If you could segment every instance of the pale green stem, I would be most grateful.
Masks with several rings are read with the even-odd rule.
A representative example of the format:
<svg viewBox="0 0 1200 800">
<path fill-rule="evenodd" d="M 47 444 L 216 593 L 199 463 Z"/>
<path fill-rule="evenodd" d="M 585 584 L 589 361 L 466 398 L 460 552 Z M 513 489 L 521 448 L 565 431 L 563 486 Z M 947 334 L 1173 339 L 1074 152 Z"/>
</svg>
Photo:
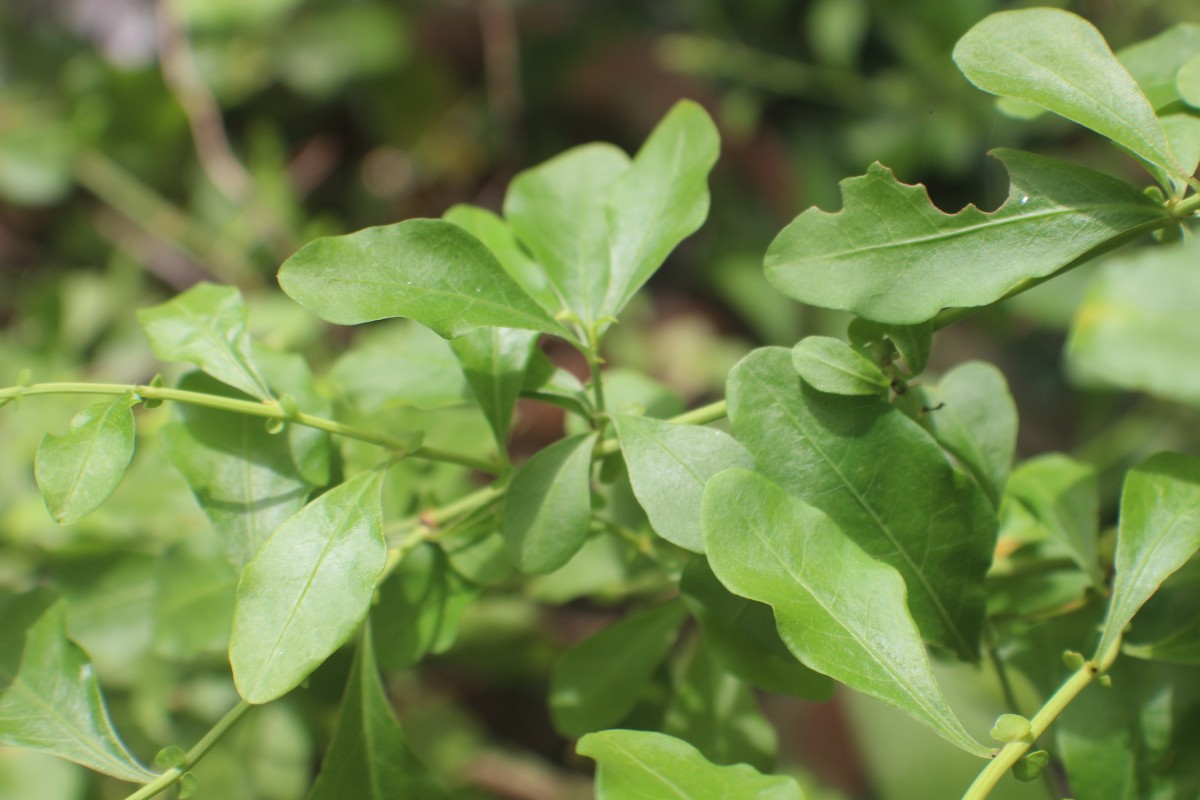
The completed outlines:
<svg viewBox="0 0 1200 800">
<path fill-rule="evenodd" d="M 178 781 L 199 761 L 208 753 L 211 748 L 253 707 L 245 701 L 241 701 L 215 724 L 186 755 L 183 763 L 166 771 L 154 780 L 128 796 L 125 800 L 147 800 L 170 788 Z"/>
<path fill-rule="evenodd" d="M 496 474 L 497 465 L 484 459 L 427 446 L 411 447 L 412 442 L 332 420 L 303 413 L 290 415 L 275 401 L 261 401 L 243 400 L 177 389 L 144 385 L 87 383 L 46 383 L 0 389 L 0 404 L 26 396 L 83 394 L 104 395 L 120 395 L 132 391 L 143 400 L 170 400 L 229 412 L 298 424 L 376 445 L 393 451 L 402 456 L 455 464 L 491 474 Z"/>
<path fill-rule="evenodd" d="M 961 800 L 983 800 L 1018 761 L 1025 756 L 1032 746 L 1080 693 L 1100 675 L 1100 667 L 1090 660 L 1077 670 L 1046 702 L 1030 721 L 1031 727 L 1030 735 L 1026 739 L 1006 744 L 978 776 Z"/>
</svg>

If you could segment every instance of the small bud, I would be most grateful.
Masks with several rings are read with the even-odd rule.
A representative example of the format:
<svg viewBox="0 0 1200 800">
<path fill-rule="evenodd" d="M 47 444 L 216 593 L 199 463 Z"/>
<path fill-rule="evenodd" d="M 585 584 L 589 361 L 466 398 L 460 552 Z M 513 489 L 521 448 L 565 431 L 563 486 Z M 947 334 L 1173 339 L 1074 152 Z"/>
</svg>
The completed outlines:
<svg viewBox="0 0 1200 800">
<path fill-rule="evenodd" d="M 1026 718 L 1016 714 L 1002 714 L 996 721 L 990 733 L 993 740 L 1006 743 L 1027 740 L 1031 735 L 1031 722 Z"/>
<path fill-rule="evenodd" d="M 284 420 L 277 418 L 268 418 L 264 426 L 267 433 L 271 435 L 276 435 L 283 431 L 284 427 L 285 427 Z"/>
<path fill-rule="evenodd" d="M 156 408 L 162 405 L 163 401 L 160 399 L 150 399 L 143 397 L 142 400 L 144 408 L 151 409 Z M 164 384 L 161 374 L 156 374 L 149 383 L 148 386 L 155 389 L 162 388 Z"/>
<path fill-rule="evenodd" d="M 160 750 L 154 758 L 154 762 L 160 769 L 167 770 L 179 767 L 186 762 L 186 752 L 181 748 L 174 745 L 170 745 Z"/>
<path fill-rule="evenodd" d="M 1069 670 L 1076 671 L 1082 669 L 1086 662 L 1082 654 L 1075 651 L 1066 651 L 1063 655 L 1063 662 Z"/>
<path fill-rule="evenodd" d="M 1014 777 L 1018 780 L 1025 782 L 1036 780 L 1041 774 L 1050 759 L 1047 750 L 1038 750 L 1028 754 L 1014 765 L 1012 771 Z"/>
<path fill-rule="evenodd" d="M 1108 674 L 1103 674 L 1098 677 L 1098 681 L 1100 685 L 1106 688 L 1111 688 L 1112 684 L 1112 677 Z"/>
<path fill-rule="evenodd" d="M 299 414 L 299 410 L 297 402 L 293 396 L 289 394 L 284 394 L 279 398 L 278 403 L 280 408 L 287 418 L 294 418 Z"/>
<path fill-rule="evenodd" d="M 195 792 L 198 786 L 198 780 L 193 773 L 187 772 L 179 779 L 178 800 L 188 800 Z"/>
</svg>

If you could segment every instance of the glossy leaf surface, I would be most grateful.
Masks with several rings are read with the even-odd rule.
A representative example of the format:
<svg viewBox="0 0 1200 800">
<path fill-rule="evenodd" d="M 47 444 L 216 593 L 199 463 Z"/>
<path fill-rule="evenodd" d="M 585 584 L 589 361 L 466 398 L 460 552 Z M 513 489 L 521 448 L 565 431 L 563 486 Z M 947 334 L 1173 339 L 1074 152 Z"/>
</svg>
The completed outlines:
<svg viewBox="0 0 1200 800">
<path fill-rule="evenodd" d="M 550 690 L 550 710 L 556 728 L 567 736 L 577 736 L 616 724 L 632 711 L 650 678 L 667 654 L 686 615 L 682 602 L 671 603 L 632 614 L 612 624 L 570 649 L 560 658 L 553 671 Z"/>
<path fill-rule="evenodd" d="M 505 495 L 503 533 L 516 567 L 526 574 L 537 574 L 551 572 L 566 563 L 582 545 L 588 534 L 591 516 L 591 494 L 589 482 L 595 434 L 584 434 L 559 441 L 538 452 L 516 472 Z"/>
<path fill-rule="evenodd" d="M 290 691 L 349 637 L 368 611 L 376 582 L 386 562 L 387 553 L 382 531 L 381 485 L 383 472 L 375 470 L 360 474 L 317 498 L 273 532 L 242 571 L 230 643 L 230 659 L 238 692 L 250 703 L 265 703 Z"/>
<path fill-rule="evenodd" d="M 773 607 L 780 635 L 791 651 L 808 666 L 858 691 L 901 709 L 967 752 L 987 756 L 987 750 L 970 738 L 950 709 L 934 677 L 920 634 L 907 609 L 905 584 L 898 572 L 862 551 L 829 517 L 755 472 L 732 469 L 713 478 L 706 489 L 702 509 L 708 554 L 714 573 L 732 592 Z"/>
<path fill-rule="evenodd" d="M 991 558 L 997 522 L 986 496 L 976 483 L 953 468 L 936 442 L 912 420 L 879 398 L 826 395 L 806 386 L 792 369 L 790 351 L 768 347 L 750 354 L 731 372 L 727 393 L 734 436 L 755 456 L 758 470 L 794 495 L 824 511 L 867 553 L 897 568 L 908 586 L 908 604 L 925 639 L 965 659 L 976 659 L 984 608 L 983 579 Z"/>
<path fill-rule="evenodd" d="M 308 244 L 285 262 L 279 273 L 279 283 L 289 296 L 327 321 L 347 325 L 403 316 L 421 323 L 448 339 L 482 326 L 503 326 L 557 333 L 563 329 L 513 281 L 486 247 L 462 228 L 440 220 L 415 219 L 387 226 L 370 228 L 342 236 L 322 238 Z"/>
<path fill-rule="evenodd" d="M 1011 468 L 1016 442 L 1018 420 L 1016 407 L 1003 374 L 993 366 L 984 362 L 968 362 L 949 371 L 935 387 L 922 387 L 920 391 L 924 408 L 924 423 L 935 439 L 968 470 L 987 493 L 994 506 L 998 506 Z"/>
<path fill-rule="evenodd" d="M 694 747 L 680 740 L 662 733 L 616 729 L 591 733 L 579 740 L 577 752 L 597 761 L 596 800 L 805 800 L 799 786 L 791 777 L 763 775 L 748 765 L 717 766 L 711 763 Z"/>
<path fill-rule="evenodd" d="M 729 435 L 716 429 L 670 423 L 642 416 L 612 414 L 633 490 L 656 532 L 666 540 L 694 552 L 703 552 L 703 536 L 700 523 L 699 503 L 705 482 L 713 475 L 727 468 L 753 466 L 752 456 Z"/>
<path fill-rule="evenodd" d="M 98 682 L 85 652 L 65 636 L 66 604 L 52 601 L 47 593 L 35 592 L 20 596 L 0 596 L 0 610 L 5 620 L 0 640 L 0 745 L 37 749 L 129 782 L 144 783 L 155 777 L 135 760 L 119 739 L 108 716 Z"/>
<path fill-rule="evenodd" d="M 1008 167 L 1011 183 L 1008 198 L 995 212 L 984 212 L 972 205 L 950 215 L 934 207 L 923 187 L 900 184 L 890 170 L 876 163 L 865 176 L 842 181 L 843 210 L 833 213 L 810 207 L 778 235 L 770 247 L 765 262 L 768 279 L 783 293 L 809 304 L 847 310 L 879 322 L 911 325 L 932 319 L 942 308 L 989 305 L 1029 280 L 1047 276 L 1098 249 L 1169 223 L 1161 207 L 1132 186 L 1105 174 L 1057 160 L 1013 150 L 997 150 L 992 152 Z"/>
<path fill-rule="evenodd" d="M 833 695 L 833 682 L 826 676 L 811 670 L 793 656 L 779 636 L 772 611 L 769 606 L 732 593 L 718 580 L 704 559 L 696 559 L 686 566 L 680 581 L 680 589 L 691 613 L 700 625 L 704 635 L 704 644 L 726 669 L 750 684 L 771 692 L 789 694 L 814 700 L 825 700 Z"/>
<path fill-rule="evenodd" d="M 538 336 L 536 332 L 518 329 L 489 327 L 475 330 L 452 341 L 452 346 L 468 382 L 492 430 L 499 448 L 503 451 L 506 446 L 509 429 L 516 402 L 522 390 Z"/>
<path fill-rule="evenodd" d="M 127 392 L 113 400 L 95 404 L 78 413 L 72 418 L 68 432 L 62 435 L 48 434 L 43 438 L 35 459 L 34 474 L 48 511 L 57 523 L 66 524 L 74 522 L 100 507 L 119 486 L 133 457 L 135 446 L 135 424 L 131 406 L 137 402 L 132 392 Z"/>
<path fill-rule="evenodd" d="M 360 641 L 342 703 L 338 723 L 308 800 L 339 800 L 350 797 L 365 800 L 391 800 L 404 797 L 437 798 L 446 796 L 425 766 L 414 755 L 393 712 L 378 673 L 372 641 L 368 626 Z"/>
<path fill-rule="evenodd" d="M 792 350 L 793 366 L 806 383 L 823 392 L 841 395 L 883 395 L 892 382 L 878 366 L 840 340 L 823 336 L 810 336 L 801 340 Z"/>
<path fill-rule="evenodd" d="M 183 476 L 217 532 L 230 563 L 238 570 L 251 559 L 258 548 L 275 529 L 302 507 L 312 487 L 300 473 L 288 437 L 268 434 L 260 418 L 180 403 L 172 409 L 172 420 L 163 431 L 166 453 Z M 178 388 L 227 396 L 238 395 L 235 391 L 200 373 L 190 373 L 180 381 Z"/>
<path fill-rule="evenodd" d="M 218 380 L 258 399 L 268 399 L 273 395 L 252 356 L 246 309 L 239 291 L 233 287 L 201 283 L 165 303 L 138 311 L 138 318 L 156 356 L 162 360 L 191 363 Z"/>
<path fill-rule="evenodd" d="M 1200 460 L 1176 453 L 1160 453 L 1142 462 L 1127 474 L 1122 494 L 1119 525 L 1114 563 L 1115 575 L 1110 603 L 1096 657 L 1102 661 L 1118 647 L 1123 631 L 1141 607 L 1166 579 L 1195 554 L 1200 545 Z"/>
<path fill-rule="evenodd" d="M 984 91 L 1033 103 L 1102 134 L 1152 164 L 1175 174 L 1180 170 L 1152 106 L 1127 70 L 1120 64 L 1097 29 L 1078 15 L 1057 9 L 1039 8 L 994 13 L 970 29 L 954 48 L 954 60 L 969 80 Z"/>
</svg>

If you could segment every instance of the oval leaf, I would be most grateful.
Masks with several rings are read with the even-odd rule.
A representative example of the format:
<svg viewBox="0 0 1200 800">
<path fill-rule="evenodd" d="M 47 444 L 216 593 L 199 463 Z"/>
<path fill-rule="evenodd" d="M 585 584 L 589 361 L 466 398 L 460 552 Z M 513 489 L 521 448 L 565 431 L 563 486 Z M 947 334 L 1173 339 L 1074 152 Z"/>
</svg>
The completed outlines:
<svg viewBox="0 0 1200 800">
<path fill-rule="evenodd" d="M 556 296 L 541 265 L 534 261 L 522 247 L 511 227 L 500 217 L 488 210 L 464 204 L 452 206 L 443 215 L 444 219 L 465 229 L 487 247 L 510 276 L 551 315 L 558 313 L 564 307 Z"/>
<path fill-rule="evenodd" d="M 522 390 L 538 336 L 535 331 L 490 327 L 476 330 L 452 341 L 451 345 L 478 403 L 492 430 L 499 449 L 505 451 L 511 421 L 516 402 Z"/>
<path fill-rule="evenodd" d="M 806 665 L 854 689 L 899 708 L 966 751 L 986 757 L 989 752 L 970 737 L 949 708 L 934 677 L 925 648 L 907 608 L 905 582 L 897 571 L 866 554 L 827 516 L 756 473 L 734 469 L 713 477 L 704 493 L 702 511 L 709 560 L 715 574 L 732 592 L 773 607 L 780 635 L 791 651 Z"/>
<path fill-rule="evenodd" d="M 366 800 L 393 800 L 397 798 L 438 798 L 446 796 L 433 777 L 412 751 L 393 712 L 378 673 L 369 625 L 362 636 L 342 702 L 338 723 L 308 800 L 340 800 L 347 798 Z"/>
<path fill-rule="evenodd" d="M 1129 184 L 1091 169 L 1014 150 L 994 150 L 1011 175 L 1010 193 L 1004 204 L 994 212 L 984 212 L 972 205 L 950 215 L 932 205 L 924 187 L 900 184 L 889 169 L 875 163 L 864 176 L 842 181 L 843 210 L 833 214 L 812 207 L 787 226 L 772 243 L 765 260 L 767 279 L 786 295 L 813 305 L 848 310 L 877 322 L 914 325 L 931 319 L 943 308 L 989 305 L 1030 280 L 1050 275 L 1099 248 L 1114 245 L 1171 222 L 1161 207 Z"/>
<path fill-rule="evenodd" d="M 662 733 L 627 730 L 607 730 L 589 734 L 578 741 L 577 752 L 597 761 L 596 800 L 805 800 L 799 786 L 790 776 L 765 776 L 748 765 L 717 766 L 708 761 L 696 748 L 680 740 Z"/>
<path fill-rule="evenodd" d="M 282 288 L 294 300 L 330 322 L 348 325 L 395 317 L 406 317 L 421 323 L 448 339 L 482 326 L 503 326 L 562 334 L 561 326 L 512 280 L 485 246 L 459 226 L 439 220 L 415 219 L 387 226 L 369 228 L 347 235 L 317 239 L 286 260 L 277 277 Z"/>
<path fill-rule="evenodd" d="M 998 520 L 986 496 L 975 482 L 954 469 L 937 443 L 911 419 L 879 398 L 834 396 L 821 393 L 803 383 L 792 368 L 790 353 L 782 348 L 766 348 L 750 354 L 731 373 L 728 383 L 729 410 L 735 437 L 754 454 L 759 471 L 801 499 L 824 511 L 865 551 L 898 569 L 908 586 L 910 608 L 926 640 L 966 660 L 977 659 L 985 602 L 984 577 L 992 556 Z"/>
<path fill-rule="evenodd" d="M 139 322 L 157 357 L 163 360 L 192 363 L 213 377 L 258 399 L 271 399 L 271 393 L 251 354 L 251 342 L 247 325 L 247 312 L 239 291 L 234 287 L 200 283 L 169 301 L 137 312 Z"/>
<path fill-rule="evenodd" d="M 792 352 L 793 367 L 807 383 L 822 392 L 843 395 L 879 395 L 885 393 L 892 381 L 872 362 L 841 340 L 823 336 L 809 336 L 797 343 Z"/>
<path fill-rule="evenodd" d="M 1075 14 L 1058 9 L 1040 8 L 1000 12 L 989 16 L 970 29 L 957 43 L 952 57 L 969 80 L 983 91 L 1032 103 L 1100 133 L 1154 165 L 1179 176 L 1180 170 L 1155 111 L 1129 72 L 1116 59 L 1100 32 L 1090 23 Z"/>
<path fill-rule="evenodd" d="M 536 454 L 517 471 L 505 495 L 503 533 L 516 567 L 527 574 L 548 573 L 564 565 L 582 545 L 589 531 L 591 515 L 591 496 L 589 479 L 596 434 L 584 434 L 559 441 Z"/>
<path fill-rule="evenodd" d="M 1122 494 L 1114 567 L 1115 575 L 1109 607 L 1096 657 L 1102 664 L 1115 655 L 1125 628 L 1140 608 L 1167 578 L 1191 558 L 1200 546 L 1200 460 L 1176 453 L 1160 453 L 1140 463 L 1127 474 Z"/>
<path fill-rule="evenodd" d="M 135 446 L 135 424 L 131 408 L 138 401 L 132 392 L 126 392 L 114 400 L 93 405 L 74 415 L 66 435 L 47 434 L 40 444 L 35 459 L 35 477 L 49 513 L 60 524 L 71 523 L 96 510 L 119 486 L 133 457 Z"/>
<path fill-rule="evenodd" d="M 50 603 L 47 593 L 35 592 L 13 598 L 0 597 L 0 609 L 5 629 L 0 638 L 0 685 L 5 688 L 0 700 L 0 745 L 35 749 L 65 758 L 105 774 L 136 783 L 146 783 L 156 777 L 137 762 L 120 741 L 110 721 L 96 677 L 84 651 L 65 636 L 66 604 L 62 601 Z"/>
<path fill-rule="evenodd" d="M 381 487 L 383 470 L 373 470 L 354 477 L 316 499 L 273 532 L 242 572 L 230 643 L 230 657 L 235 683 L 242 697 L 252 703 L 266 703 L 290 691 L 348 639 L 368 611 L 376 582 L 386 563 L 387 549 L 382 533 Z"/>
<path fill-rule="evenodd" d="M 612 414 L 634 494 L 646 512 L 655 531 L 666 540 L 694 552 L 703 552 L 703 537 L 700 526 L 699 503 L 705 482 L 713 475 L 727 468 L 753 466 L 753 457 L 729 435 L 719 430 L 691 425 L 679 425 L 642 416 Z"/>
<path fill-rule="evenodd" d="M 633 710 L 646 685 L 674 642 L 686 614 L 683 604 L 677 601 L 630 615 L 612 624 L 567 651 L 555 666 L 551 680 L 550 709 L 555 726 L 565 735 L 577 736 L 618 723 Z"/>
</svg>

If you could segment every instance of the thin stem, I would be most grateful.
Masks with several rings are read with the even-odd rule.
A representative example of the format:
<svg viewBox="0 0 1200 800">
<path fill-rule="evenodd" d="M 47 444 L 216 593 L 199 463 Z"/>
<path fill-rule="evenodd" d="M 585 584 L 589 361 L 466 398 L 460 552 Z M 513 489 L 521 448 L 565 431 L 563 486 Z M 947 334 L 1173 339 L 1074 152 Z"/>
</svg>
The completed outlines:
<svg viewBox="0 0 1200 800">
<path fill-rule="evenodd" d="M 490 461 L 425 445 L 413 447 L 415 439 L 391 437 L 375 431 L 304 413 L 290 415 L 275 401 L 260 401 L 244 400 L 171 388 L 145 385 L 86 383 L 47 383 L 0 389 L 0 404 L 25 396 L 84 394 L 119 395 L 132 391 L 144 400 L 167 400 L 268 419 L 278 419 L 373 444 L 393 451 L 402 456 L 455 464 L 495 475 L 498 467 Z"/>
<path fill-rule="evenodd" d="M 1099 666 L 1090 660 L 1077 670 L 1047 701 L 1030 721 L 1031 732 L 1027 739 L 1006 744 L 978 776 L 961 800 L 984 800 L 1004 776 L 1030 749 L 1034 743 L 1062 713 L 1066 708 L 1100 673 Z"/>
<path fill-rule="evenodd" d="M 198 762 L 208 753 L 211 749 L 253 706 L 241 700 L 237 705 L 228 712 L 187 752 L 183 763 L 164 772 L 157 778 L 126 798 L 126 800 L 146 800 L 168 789 L 178 781 Z"/>
</svg>

